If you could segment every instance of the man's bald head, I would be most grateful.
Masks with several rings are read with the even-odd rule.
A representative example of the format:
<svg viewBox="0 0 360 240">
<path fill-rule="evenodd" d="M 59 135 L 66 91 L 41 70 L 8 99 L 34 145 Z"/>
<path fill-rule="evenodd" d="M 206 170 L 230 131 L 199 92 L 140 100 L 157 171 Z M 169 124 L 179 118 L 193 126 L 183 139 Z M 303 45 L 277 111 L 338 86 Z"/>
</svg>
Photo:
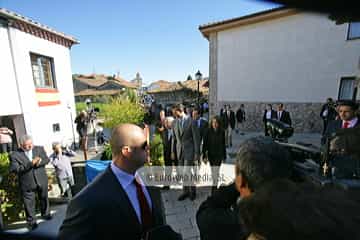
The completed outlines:
<svg viewBox="0 0 360 240">
<path fill-rule="evenodd" d="M 121 124 L 119 125 L 113 129 L 111 138 L 110 142 L 113 156 L 118 156 L 121 152 L 122 147 L 127 146 L 131 147 L 140 145 L 146 141 L 146 137 L 143 129 L 133 124 Z"/>
</svg>

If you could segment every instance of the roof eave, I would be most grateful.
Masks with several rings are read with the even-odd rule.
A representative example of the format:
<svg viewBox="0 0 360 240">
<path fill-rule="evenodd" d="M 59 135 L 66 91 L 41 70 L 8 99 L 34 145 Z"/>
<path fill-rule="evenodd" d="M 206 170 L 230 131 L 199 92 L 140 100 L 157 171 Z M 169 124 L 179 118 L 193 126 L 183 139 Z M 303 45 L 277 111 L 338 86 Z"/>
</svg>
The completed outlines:
<svg viewBox="0 0 360 240">
<path fill-rule="evenodd" d="M 221 31 L 236 27 L 252 24 L 278 18 L 295 14 L 300 12 L 300 10 L 292 8 L 283 7 L 272 9 L 236 18 L 226 20 L 210 24 L 200 25 L 198 28 L 202 35 L 209 40 L 210 34 L 212 33 Z"/>
<path fill-rule="evenodd" d="M 72 42 L 72 45 L 79 44 L 80 44 L 80 41 L 73 37 L 65 34 L 66 33 L 59 32 L 49 27 L 39 23 L 29 18 L 25 17 L 21 15 L 6 9 L 2 8 L 0 8 L 0 16 L 10 20 L 15 20 L 20 21 L 33 26 L 52 33 L 68 40 Z"/>
</svg>

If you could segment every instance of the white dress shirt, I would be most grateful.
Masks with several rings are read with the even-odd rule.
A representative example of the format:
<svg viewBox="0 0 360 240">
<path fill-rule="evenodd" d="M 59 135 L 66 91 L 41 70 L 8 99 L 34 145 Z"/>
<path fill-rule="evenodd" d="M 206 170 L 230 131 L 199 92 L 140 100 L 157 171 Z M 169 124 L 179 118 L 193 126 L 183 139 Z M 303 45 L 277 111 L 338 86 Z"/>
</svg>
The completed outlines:
<svg viewBox="0 0 360 240">
<path fill-rule="evenodd" d="M 271 117 L 272 113 L 271 115 L 272 111 L 271 110 L 267 110 L 266 113 L 266 119 L 271 119 Z"/>
<path fill-rule="evenodd" d="M 352 128 L 357 124 L 358 120 L 358 119 L 356 116 L 355 118 L 351 119 L 353 120 L 347 121 L 349 123 L 348 128 Z M 344 126 L 345 121 L 342 121 L 342 126 Z"/>
<path fill-rule="evenodd" d="M 24 151 L 25 154 L 31 162 L 33 160 L 32 151 L 32 150 L 28 151 Z"/>
<path fill-rule="evenodd" d="M 125 191 L 135 211 L 139 221 L 140 224 L 141 222 L 141 216 L 140 205 L 138 200 L 136 187 L 134 183 L 135 176 L 128 173 L 124 171 L 119 168 L 112 162 L 110 166 L 113 172 L 121 185 Z M 137 179 L 139 180 L 143 191 L 149 205 L 150 209 L 152 209 L 152 204 L 150 196 L 140 177 L 135 174 Z"/>
</svg>

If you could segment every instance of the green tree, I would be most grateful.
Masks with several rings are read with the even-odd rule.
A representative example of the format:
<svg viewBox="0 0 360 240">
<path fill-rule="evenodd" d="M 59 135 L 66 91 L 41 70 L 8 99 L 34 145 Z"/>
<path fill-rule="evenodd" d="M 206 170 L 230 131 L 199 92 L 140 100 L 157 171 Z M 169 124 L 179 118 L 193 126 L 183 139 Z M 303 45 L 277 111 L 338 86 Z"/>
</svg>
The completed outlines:
<svg viewBox="0 0 360 240">
<path fill-rule="evenodd" d="M 0 195 L 1 211 L 5 224 L 23 219 L 24 219 L 25 213 L 23 208 L 23 204 L 22 202 L 17 179 L 17 175 L 13 174 L 14 173 L 9 173 L 9 167 L 10 163 L 8 153 L 1 153 L 0 156 Z"/>
<path fill-rule="evenodd" d="M 102 110 L 102 115 L 105 119 L 104 126 L 110 128 L 119 125 L 117 124 L 128 123 L 138 124 L 142 122 L 145 114 L 144 109 L 139 104 L 135 102 L 131 102 L 130 99 L 125 99 L 120 96 L 111 100 L 110 104 L 103 105 Z"/>
</svg>

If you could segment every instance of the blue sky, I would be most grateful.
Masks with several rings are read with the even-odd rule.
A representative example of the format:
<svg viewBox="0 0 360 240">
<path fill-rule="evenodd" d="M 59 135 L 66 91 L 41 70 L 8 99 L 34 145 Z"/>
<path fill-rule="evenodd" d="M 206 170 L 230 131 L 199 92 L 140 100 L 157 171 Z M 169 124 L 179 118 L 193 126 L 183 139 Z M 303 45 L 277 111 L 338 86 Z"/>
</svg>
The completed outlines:
<svg viewBox="0 0 360 240">
<path fill-rule="evenodd" d="M 172 81 L 185 80 L 188 74 L 193 75 L 199 69 L 204 76 L 208 76 L 208 42 L 198 30 L 198 26 L 207 23 L 241 16 L 275 7 L 276 6 L 253 0 L 101 0 L 0 0 L 0 7 L 3 7 L 40 22 L 57 30 L 73 36 L 79 40 L 80 44 L 73 47 L 71 51 L 72 71 L 76 73 L 89 74 L 94 72 L 108 74 L 120 73 L 123 78 L 130 80 L 135 77 L 136 71 L 140 73 L 146 83 L 162 79 Z"/>
</svg>

